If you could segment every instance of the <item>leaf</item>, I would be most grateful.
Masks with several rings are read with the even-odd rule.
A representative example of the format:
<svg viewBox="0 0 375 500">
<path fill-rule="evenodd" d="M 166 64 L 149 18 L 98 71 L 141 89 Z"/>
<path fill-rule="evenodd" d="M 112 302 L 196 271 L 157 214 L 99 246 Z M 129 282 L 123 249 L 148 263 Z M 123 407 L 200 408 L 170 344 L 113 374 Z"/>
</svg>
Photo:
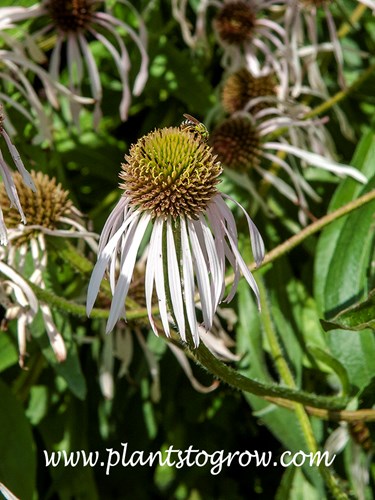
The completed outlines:
<svg viewBox="0 0 375 500">
<path fill-rule="evenodd" d="M 239 285 L 237 293 L 239 304 L 239 323 L 237 327 L 237 347 L 239 354 L 246 354 L 241 363 L 240 372 L 252 378 L 268 382 L 272 380 L 268 372 L 262 345 L 262 334 L 258 312 L 248 287 L 243 280 Z M 277 407 L 258 397 L 244 392 L 244 397 L 252 407 L 255 413 L 278 440 L 282 443 L 286 450 L 296 451 L 303 450 L 308 453 L 307 446 L 298 419 L 292 411 Z M 307 466 L 301 466 L 305 474 L 321 494 L 324 490 L 321 478 L 316 469 Z M 322 425 L 321 421 L 315 421 L 314 433 L 318 440 L 322 432 Z"/>
<path fill-rule="evenodd" d="M 55 371 L 59 375 L 64 379 L 72 393 L 78 398 L 84 400 L 87 391 L 86 382 L 80 364 L 79 358 L 76 346 L 72 339 L 72 333 L 70 326 L 62 315 L 57 312 L 54 313 L 54 319 L 59 330 L 62 334 L 67 347 L 67 357 L 65 361 L 61 363 L 57 361 L 54 353 L 49 343 L 48 337 L 45 331 L 44 323 L 40 311 L 39 311 L 30 328 L 32 335 L 38 342 L 46 359 Z"/>
<path fill-rule="evenodd" d="M 325 350 L 317 346 L 313 345 L 309 345 L 308 348 L 317 360 L 318 360 L 330 367 L 340 380 L 342 388 L 342 394 L 346 396 L 349 392 L 350 385 L 348 375 L 346 370 L 342 363 L 335 358 L 329 353 Z"/>
<path fill-rule="evenodd" d="M 327 227 L 322 233 L 319 239 L 316 251 L 314 279 L 314 291 L 318 307 L 321 313 L 333 316 L 338 312 L 338 308 L 343 309 L 350 301 L 354 302 L 359 293 L 364 294 L 366 282 L 366 272 L 369 262 L 370 250 L 374 233 L 372 232 L 373 216 L 375 209 L 375 203 L 369 203 L 348 216 L 339 219 Z M 351 164 L 373 179 L 364 187 L 351 179 L 346 179 L 336 191 L 329 206 L 329 212 L 333 211 L 375 187 L 375 171 L 373 159 L 375 155 L 375 134 L 371 132 L 363 138 L 358 147 Z"/>
<path fill-rule="evenodd" d="M 319 310 L 326 320 L 330 320 L 338 314 L 367 296 L 368 283 L 374 232 L 373 228 L 375 208 L 375 203 L 369 203 L 349 215 L 334 222 L 323 231 L 318 242 L 315 261 L 314 278 L 314 291 Z M 372 331 L 364 330 L 355 335 L 351 332 L 346 330 L 331 330 L 327 336 L 331 354 L 341 362 L 347 370 L 351 384 L 356 392 L 368 385 L 375 373 L 375 341 Z M 372 131 L 364 137 L 360 143 L 354 156 L 352 164 L 358 168 L 371 179 L 364 187 L 347 178 L 336 191 L 329 207 L 329 212 L 369 191 L 375 187 L 375 165 L 373 159 L 375 155 L 375 135 Z"/>
<path fill-rule="evenodd" d="M 32 499 L 35 490 L 36 480 L 36 455 L 34 442 L 30 425 L 25 416 L 22 406 L 8 387 L 7 385 L 0 381 L 0 399 L 1 403 L 0 422 L 0 448 L 1 452 L 0 469 L 0 481 L 15 495 L 24 500 Z"/>
<path fill-rule="evenodd" d="M 369 328 L 375 329 L 375 289 L 370 292 L 370 293 L 367 299 L 354 306 L 348 308 L 340 313 L 329 321 L 321 320 L 323 328 L 327 331 L 338 328 L 355 331 L 360 331 Z"/>
<path fill-rule="evenodd" d="M 18 362 L 18 353 L 16 348 L 14 344 L 9 337 L 10 336 L 3 333 L 0 336 L 0 372 L 4 371 L 4 370 Z"/>
</svg>

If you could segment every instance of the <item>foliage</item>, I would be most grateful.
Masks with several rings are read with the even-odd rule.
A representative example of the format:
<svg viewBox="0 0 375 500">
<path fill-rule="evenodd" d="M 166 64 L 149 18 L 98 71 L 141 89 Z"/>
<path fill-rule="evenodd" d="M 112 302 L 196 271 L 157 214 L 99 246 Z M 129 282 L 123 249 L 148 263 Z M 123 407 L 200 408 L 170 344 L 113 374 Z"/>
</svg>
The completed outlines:
<svg viewBox="0 0 375 500">
<path fill-rule="evenodd" d="M 84 310 L 88 281 L 97 255 L 84 244 L 53 236 L 47 236 L 48 266 L 44 271 L 46 290 L 33 286 L 36 297 L 52 306 L 53 319 L 67 346 L 67 360 L 59 364 L 51 347 L 40 310 L 31 323 L 24 370 L 18 365 L 17 320 L 4 321 L 0 337 L 0 481 L 21 500 L 40 498 L 115 498 L 240 499 L 244 498 L 319 499 L 352 495 L 371 500 L 375 479 L 372 438 L 374 424 L 375 338 L 374 198 L 351 210 L 350 203 L 375 190 L 375 114 L 373 60 L 375 41 L 375 18 L 370 9 L 363 9 L 359 21 L 346 18 L 360 3 L 349 0 L 335 4 L 334 15 L 338 27 L 350 22 L 343 38 L 345 79 L 355 86 L 340 90 L 333 54 L 323 53 L 324 78 L 331 96 L 336 96 L 353 132 L 352 140 L 343 137 L 341 119 L 327 99 L 305 97 L 313 110 L 328 103 L 322 114 L 329 116 L 328 128 L 340 162 L 355 167 L 369 179 L 365 186 L 348 177 L 344 179 L 305 166 L 305 176 L 323 200 L 310 202 L 311 226 L 348 204 L 348 213 L 307 234 L 299 222 L 296 207 L 265 180 L 255 179 L 256 188 L 274 214 L 271 218 L 258 207 L 246 189 L 224 173 L 220 189 L 235 198 L 247 209 L 262 234 L 267 252 L 276 251 L 254 274 L 262 294 L 262 313 L 243 279 L 232 303 L 220 305 L 219 326 L 232 338 L 238 360 L 228 363 L 237 376 L 223 374 L 214 391 L 197 392 L 191 384 L 198 383 L 208 387 L 218 381 L 208 363 L 202 370 L 202 358 L 186 349 L 192 375 L 188 379 L 163 336 L 156 338 L 149 327 L 143 303 L 128 303 L 129 325 L 121 323 L 117 332 L 104 334 L 110 296 L 104 283 L 102 297 L 89 319 Z M 15 107 L 3 105 L 17 133 L 12 138 L 28 170 L 34 169 L 56 177 L 84 216 L 89 229 L 98 233 L 121 195 L 117 185 L 120 165 L 133 142 L 156 127 L 179 126 L 187 112 L 206 124 L 210 132 L 225 114 L 220 105 L 221 88 L 226 76 L 221 51 L 211 27 L 214 8 L 208 10 L 207 38 L 193 48 L 186 46 L 168 0 L 131 2 L 143 18 L 148 34 L 149 77 L 142 93 L 132 98 L 128 119 L 122 123 L 118 111 L 122 91 L 113 59 L 101 43 L 93 42 L 95 57 L 99 62 L 103 88 L 102 118 L 96 130 L 92 122 L 93 104 L 81 109 L 78 126 L 69 120 L 69 103 L 61 98 L 61 109 L 49 110 L 53 123 L 53 142 L 33 142 L 38 125 L 26 122 Z M 172 446 L 180 450 L 195 449 L 213 452 L 271 452 L 277 466 L 242 466 L 235 461 L 216 475 L 210 471 L 210 465 L 178 468 L 158 465 L 106 467 L 110 449 L 123 453 L 125 442 L 128 446 L 127 461 L 136 449 L 146 456 Z M 305 463 L 302 467 L 282 467 L 278 461 L 283 452 L 322 450 L 329 435 L 345 426 L 348 442 L 327 473 Z M 101 463 L 95 466 L 45 466 L 48 452 L 99 452 Z M 243 214 L 234 207 L 241 249 L 250 267 L 252 261 Z M 274 389 L 275 393 L 238 390 L 240 375 Z M 137 46 L 124 34 L 132 64 L 130 79 L 133 83 L 141 60 Z M 359 486 L 353 470 L 353 462 L 369 473 L 368 481 Z M 193 27 L 200 2 L 190 1 L 186 14 Z M 1 79 L 1 103 L 7 92 L 22 100 L 15 88 Z M 353 423 L 361 422 L 367 430 L 366 443 L 352 431 Z M 134 14 L 113 11 L 136 29 L 138 25 Z M 43 99 L 42 83 L 29 72 L 28 76 Z M 82 87 L 83 95 L 90 95 L 90 82 L 87 74 Z M 48 56 L 55 40 L 46 45 L 40 47 Z M 306 234 L 295 246 L 290 237 Z M 4 2 L 29 7 L 33 2 Z M 13 35 L 21 41 L 21 31 L 14 29 Z M 64 68 L 62 79 L 67 84 L 68 71 Z M 3 151 L 9 165 L 12 159 Z"/>
</svg>

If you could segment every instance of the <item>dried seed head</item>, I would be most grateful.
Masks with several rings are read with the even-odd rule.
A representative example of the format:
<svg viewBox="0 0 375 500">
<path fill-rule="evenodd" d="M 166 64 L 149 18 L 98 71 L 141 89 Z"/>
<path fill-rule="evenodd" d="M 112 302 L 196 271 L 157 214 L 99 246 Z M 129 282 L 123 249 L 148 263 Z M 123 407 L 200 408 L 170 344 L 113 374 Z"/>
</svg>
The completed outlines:
<svg viewBox="0 0 375 500">
<path fill-rule="evenodd" d="M 92 0 L 49 0 L 46 4 L 46 8 L 56 27 L 64 33 L 72 32 L 76 33 L 84 30 L 90 23 L 92 19 L 93 4 Z"/>
<path fill-rule="evenodd" d="M 216 187 L 222 168 L 203 137 L 186 127 L 172 128 L 173 127 L 156 130 L 143 137 L 131 147 L 129 155 L 125 155 L 126 162 L 122 164 L 122 170 L 120 176 L 123 182 L 119 185 L 124 190 L 132 205 L 144 211 L 150 211 L 153 217 L 159 216 L 176 218 L 180 216 L 195 218 L 206 208 L 210 200 L 217 192 Z"/>
<path fill-rule="evenodd" d="M 40 172 L 31 171 L 31 176 L 34 182 L 36 188 L 36 192 L 32 192 L 24 183 L 20 174 L 17 172 L 13 174 L 14 181 L 19 197 L 21 205 L 25 214 L 28 225 L 39 225 L 52 230 L 57 228 L 61 217 L 70 215 L 71 211 L 72 203 L 68 198 L 69 192 L 62 189 L 61 184 L 57 184 L 55 178 L 51 178 L 47 175 Z M 4 183 L 0 183 L 0 204 L 3 212 L 5 223 L 8 228 L 13 228 L 18 227 L 20 223 L 20 219 L 18 211 L 14 208 L 9 206 L 9 202 Z M 28 230 L 26 225 L 23 234 L 16 242 L 20 245 L 25 241 L 33 234 L 38 230 L 32 229 Z"/>
<path fill-rule="evenodd" d="M 239 45 L 252 39 L 254 35 L 254 29 L 256 21 L 256 13 L 255 9 L 251 4 L 244 1 L 232 1 L 224 4 L 224 5 L 215 16 L 214 23 L 218 35 L 223 42 L 233 45 Z"/>
<path fill-rule="evenodd" d="M 222 104 L 225 110 L 231 114 L 237 111 L 243 110 L 246 105 L 250 100 L 258 97 L 275 96 L 276 92 L 276 81 L 273 74 L 257 77 L 253 76 L 247 69 L 243 68 L 228 77 L 222 91 Z M 252 107 L 252 112 L 255 113 L 268 106 L 268 103 L 260 103 Z"/>
<path fill-rule="evenodd" d="M 259 165 L 260 159 L 260 141 L 259 136 L 255 127 L 249 118 L 242 116 L 227 119 L 219 126 L 214 130 L 210 138 L 210 144 L 212 145 L 213 151 L 223 165 L 234 170 L 241 171 L 247 171 L 254 167 Z"/>
</svg>

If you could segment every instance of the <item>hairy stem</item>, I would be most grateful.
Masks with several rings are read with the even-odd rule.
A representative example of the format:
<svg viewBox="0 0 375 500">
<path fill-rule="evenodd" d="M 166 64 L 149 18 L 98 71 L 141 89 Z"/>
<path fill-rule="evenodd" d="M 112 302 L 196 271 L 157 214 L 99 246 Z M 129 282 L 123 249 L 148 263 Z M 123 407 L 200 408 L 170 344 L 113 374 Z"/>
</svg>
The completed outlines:
<svg viewBox="0 0 375 500">
<path fill-rule="evenodd" d="M 263 329 L 269 343 L 272 356 L 278 372 L 281 378 L 288 387 L 296 390 L 296 384 L 292 373 L 286 360 L 276 332 L 273 323 L 265 286 L 261 277 L 258 281 L 258 285 L 260 293 L 261 309 L 261 316 Z M 308 448 L 314 456 L 319 450 L 309 418 L 303 405 L 299 403 L 293 403 L 293 410 L 298 420 Z M 347 498 L 346 494 L 342 492 L 337 482 L 328 469 L 321 462 L 318 466 L 320 474 L 334 497 L 338 499 L 343 499 Z"/>
</svg>

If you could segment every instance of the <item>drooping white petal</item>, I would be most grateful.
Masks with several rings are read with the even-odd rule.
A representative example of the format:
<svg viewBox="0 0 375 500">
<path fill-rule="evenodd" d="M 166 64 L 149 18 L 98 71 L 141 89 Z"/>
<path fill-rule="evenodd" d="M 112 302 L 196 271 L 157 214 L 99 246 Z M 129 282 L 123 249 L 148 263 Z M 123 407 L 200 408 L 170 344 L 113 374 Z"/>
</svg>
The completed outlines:
<svg viewBox="0 0 375 500">
<path fill-rule="evenodd" d="M 51 310 L 47 304 L 42 304 L 41 302 L 40 307 L 44 322 L 51 346 L 55 354 L 56 358 L 59 362 L 65 361 L 67 354 L 66 347 L 63 339 L 61 335 L 57 330 L 56 326 L 53 321 Z"/>
<path fill-rule="evenodd" d="M 106 328 L 107 332 L 111 331 L 118 320 L 125 305 L 125 301 L 129 288 L 137 255 L 139 247 L 143 238 L 151 217 L 149 213 L 143 213 L 136 225 L 134 223 L 134 228 L 130 228 L 125 238 L 126 242 L 124 246 L 123 254 L 124 258 L 121 264 L 120 275 L 117 282 L 112 301 Z"/>
<path fill-rule="evenodd" d="M 90 314 L 97 296 L 100 286 L 101 281 L 110 259 L 113 257 L 113 252 L 122 236 L 126 233 L 128 226 L 136 219 L 140 218 L 140 212 L 134 211 L 125 219 L 121 226 L 111 238 L 106 245 L 100 252 L 98 255 L 98 260 L 94 267 L 90 280 L 88 288 L 86 310 L 88 315 Z"/>
<path fill-rule="evenodd" d="M 167 337 L 170 337 L 170 332 L 168 315 L 167 306 L 167 301 L 165 289 L 165 282 L 163 256 L 163 245 L 164 223 L 163 219 L 156 218 L 154 224 L 158 226 L 157 231 L 157 237 L 155 243 L 156 260 L 155 262 L 156 266 L 155 275 L 155 284 L 158 301 L 160 315 L 163 326 L 164 331 Z"/>
<path fill-rule="evenodd" d="M 2 156 L 0 151 L 0 170 L 4 185 L 5 189 L 10 200 L 12 206 L 16 208 L 20 214 L 22 223 L 26 224 L 26 218 L 23 211 L 18 195 L 14 181 L 11 174 L 10 175 L 9 169 Z"/>
<path fill-rule="evenodd" d="M 146 305 L 149 321 L 151 325 L 153 332 L 158 336 L 158 332 L 152 313 L 152 297 L 154 286 L 154 282 L 156 271 L 156 267 L 157 253 L 159 250 L 158 240 L 162 237 L 157 233 L 161 231 L 160 222 L 159 224 L 157 220 L 154 223 L 151 235 L 150 241 L 147 261 L 145 275 L 145 293 Z"/>
<path fill-rule="evenodd" d="M 341 176 L 349 176 L 362 183 L 367 183 L 367 179 L 360 171 L 353 167 L 337 163 L 332 160 L 327 159 L 317 154 L 302 150 L 296 147 L 286 144 L 270 142 L 264 144 L 265 148 L 280 150 L 298 157 L 303 160 L 312 165 L 337 174 Z"/>
<path fill-rule="evenodd" d="M 209 277 L 208 264 L 205 259 L 196 233 L 195 227 L 190 219 L 187 221 L 189 237 L 191 244 L 193 260 L 202 307 L 204 323 L 207 329 L 210 329 L 212 325 L 213 313 L 212 301 Z"/>
<path fill-rule="evenodd" d="M 173 315 L 177 325 L 181 339 L 186 342 L 185 320 L 184 313 L 182 290 L 182 286 L 179 269 L 179 265 L 178 263 L 179 259 L 177 256 L 173 233 L 172 223 L 169 217 L 166 222 L 167 253 L 167 258 L 168 280 L 171 300 L 173 311 Z"/>
<path fill-rule="evenodd" d="M 2 246 L 6 246 L 8 243 L 7 230 L 6 228 L 2 210 L 0 206 L 0 245 Z"/>
<path fill-rule="evenodd" d="M 256 264 L 259 266 L 263 260 L 265 251 L 263 240 L 257 228 L 243 207 L 234 199 L 228 195 L 222 193 L 222 196 L 229 199 L 237 205 L 241 209 L 245 216 L 248 224 L 250 234 L 252 250 Z M 223 201 L 222 204 L 219 197 L 216 202 L 220 203 L 230 214 L 230 212 L 228 208 Z"/>
<path fill-rule="evenodd" d="M 149 369 L 151 376 L 153 381 L 151 389 L 151 397 L 153 402 L 157 402 L 160 401 L 161 394 L 160 385 L 160 370 L 158 360 L 154 353 L 150 349 L 147 344 L 143 336 L 140 331 L 136 327 L 135 333 L 144 353 Z"/>
<path fill-rule="evenodd" d="M 206 347 L 211 351 L 214 356 L 221 359 L 225 361 L 239 361 L 240 356 L 233 353 L 227 348 L 224 341 L 220 338 L 214 335 L 210 332 L 206 331 L 202 328 L 199 329 L 199 334 Z"/>
<path fill-rule="evenodd" d="M 231 246 L 231 248 L 237 260 L 243 274 L 246 280 L 254 292 L 256 296 L 258 305 L 258 309 L 260 310 L 260 299 L 259 290 L 256 282 L 243 259 L 238 249 L 236 242 L 232 238 L 230 233 L 227 229 L 223 223 L 223 227 Z"/>
<path fill-rule="evenodd" d="M 197 347 L 199 343 L 198 325 L 195 310 L 194 291 L 194 273 L 193 264 L 190 246 L 187 231 L 185 218 L 182 217 L 180 222 L 181 224 L 181 239 L 182 261 L 182 265 L 184 288 L 184 295 L 186 311 L 189 327 L 193 338 L 194 346 Z"/>
<path fill-rule="evenodd" d="M 101 116 L 101 111 L 100 106 L 102 98 L 102 88 L 98 68 L 95 60 L 87 42 L 83 35 L 79 33 L 78 37 L 81 49 L 84 56 L 89 74 L 90 79 L 90 83 L 92 94 L 95 100 L 94 111 L 94 126 L 97 126 L 100 120 Z"/>
<path fill-rule="evenodd" d="M 219 384 L 219 381 L 214 381 L 211 385 L 207 387 L 202 385 L 194 376 L 190 365 L 188 360 L 186 356 L 182 350 L 176 346 L 168 342 L 168 346 L 173 353 L 177 359 L 179 363 L 189 380 L 194 389 L 202 393 L 207 393 L 211 392 L 217 388 Z"/>
<path fill-rule="evenodd" d="M 201 246 L 205 246 L 208 259 L 210 272 L 212 295 L 213 314 L 214 314 L 221 298 L 223 281 L 224 281 L 224 274 L 218 257 L 218 253 L 215 244 L 210 228 L 208 227 L 205 219 L 201 214 L 198 221 L 193 221 L 194 226 L 195 225 L 198 237 L 201 233 L 202 237 L 200 238 Z"/>
<path fill-rule="evenodd" d="M 122 86 L 122 97 L 120 107 L 120 116 L 123 121 L 127 120 L 128 110 L 130 105 L 131 99 L 131 94 L 129 84 L 129 80 L 128 76 L 130 67 L 130 63 L 128 55 L 124 44 L 119 36 L 115 30 L 110 30 L 116 38 L 117 41 L 122 45 L 124 50 L 127 57 L 124 62 L 124 55 L 122 59 L 113 45 L 108 39 L 98 32 L 92 29 L 88 30 L 105 46 L 112 56 L 115 62 L 121 80 Z"/>
<path fill-rule="evenodd" d="M 38 301 L 33 291 L 26 281 L 12 268 L 0 259 L 0 272 L 6 276 L 21 289 L 26 297 L 31 310 L 36 314 L 38 307 Z"/>
<path fill-rule="evenodd" d="M 225 257 L 228 260 L 234 271 L 234 278 L 231 289 L 228 295 L 225 300 L 225 302 L 230 302 L 235 295 L 238 284 L 240 277 L 238 262 L 237 262 L 233 253 L 225 240 L 225 234 L 222 222 L 223 218 L 219 209 L 219 208 L 215 202 L 216 197 L 214 197 L 210 204 L 210 210 L 207 212 L 209 219 L 215 238 L 216 245 L 218 249 L 218 255 L 224 254 L 224 264 L 225 262 Z"/>
</svg>

